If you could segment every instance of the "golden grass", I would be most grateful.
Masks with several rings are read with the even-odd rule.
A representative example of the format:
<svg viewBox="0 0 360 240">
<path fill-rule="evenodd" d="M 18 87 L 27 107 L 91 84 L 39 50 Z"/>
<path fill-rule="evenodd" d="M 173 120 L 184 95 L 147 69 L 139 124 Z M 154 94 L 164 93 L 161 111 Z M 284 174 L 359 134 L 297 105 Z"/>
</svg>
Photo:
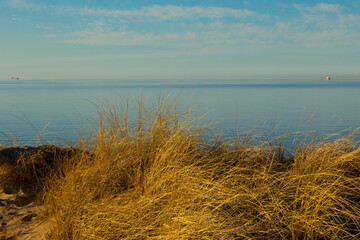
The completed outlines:
<svg viewBox="0 0 360 240">
<path fill-rule="evenodd" d="M 41 192 L 45 186 L 46 181 L 52 177 L 55 172 L 61 172 L 65 161 L 75 155 L 78 150 L 74 148 L 62 148 L 52 145 L 44 145 L 36 147 L 16 147 L 2 148 L 0 152 L 0 187 L 6 191 L 4 192 L 16 192 L 20 190 L 25 191 L 31 191 L 34 193 Z"/>
<path fill-rule="evenodd" d="M 45 182 L 44 195 L 48 215 L 52 222 L 51 239 L 322 239 L 352 239 L 360 237 L 360 150 L 350 136 L 333 141 L 321 141 L 308 144 L 299 144 L 292 156 L 284 156 L 282 146 L 266 142 L 253 144 L 249 139 L 231 142 L 203 140 L 202 134 L 206 131 L 206 127 L 191 119 L 187 113 L 181 114 L 176 113 L 174 105 L 166 105 L 166 99 L 159 99 L 158 105 L 146 112 L 140 105 L 138 120 L 135 124 L 128 121 L 127 110 L 121 117 L 115 109 L 100 107 L 100 127 L 93 137 L 81 139 L 76 146 L 80 151 L 63 162 L 60 169 L 49 174 Z"/>
</svg>

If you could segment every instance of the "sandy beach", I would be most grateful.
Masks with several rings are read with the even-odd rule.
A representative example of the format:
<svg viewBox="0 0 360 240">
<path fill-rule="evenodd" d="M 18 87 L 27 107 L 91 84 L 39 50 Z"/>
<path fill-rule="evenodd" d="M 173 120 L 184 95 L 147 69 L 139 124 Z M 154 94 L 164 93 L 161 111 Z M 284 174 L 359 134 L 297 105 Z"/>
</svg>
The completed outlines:
<svg viewBox="0 0 360 240">
<path fill-rule="evenodd" d="M 1 223 L 0 234 L 0 239 L 45 239 L 48 228 L 47 222 L 43 220 L 42 215 L 42 206 L 38 205 L 33 199 L 25 196 L 21 194 L 9 194 L 2 191 L 0 193 L 0 219 Z"/>
</svg>

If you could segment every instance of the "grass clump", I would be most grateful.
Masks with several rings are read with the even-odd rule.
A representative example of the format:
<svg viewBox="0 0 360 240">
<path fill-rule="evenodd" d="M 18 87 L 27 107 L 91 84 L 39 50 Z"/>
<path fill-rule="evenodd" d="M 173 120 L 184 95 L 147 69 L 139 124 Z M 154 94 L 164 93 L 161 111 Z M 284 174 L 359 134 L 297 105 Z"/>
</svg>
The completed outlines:
<svg viewBox="0 0 360 240">
<path fill-rule="evenodd" d="M 7 193 L 15 193 L 21 190 L 24 192 L 31 192 L 35 194 L 42 191 L 48 178 L 56 172 L 61 172 L 65 160 L 70 158 L 76 154 L 78 150 L 74 148 L 63 148 L 52 145 L 43 145 L 35 147 L 26 146 L 8 147 L 0 148 L 0 187 Z"/>
<path fill-rule="evenodd" d="M 79 154 L 62 157 L 61 171 L 53 171 L 44 182 L 44 197 L 49 218 L 52 222 L 51 239 L 352 239 L 360 237 L 360 150 L 350 136 L 332 141 L 325 140 L 308 144 L 299 144 L 292 155 L 285 154 L 281 145 L 269 142 L 255 143 L 248 139 L 241 142 L 202 140 L 206 128 L 189 118 L 187 114 L 176 114 L 175 107 L 167 105 L 165 99 L 160 99 L 158 106 L 148 111 L 140 108 L 137 123 L 132 123 L 128 120 L 127 111 L 120 117 L 114 108 L 101 109 L 99 129 L 93 137 L 81 139 L 76 146 L 82 153 L 91 151 L 91 154 Z"/>
</svg>

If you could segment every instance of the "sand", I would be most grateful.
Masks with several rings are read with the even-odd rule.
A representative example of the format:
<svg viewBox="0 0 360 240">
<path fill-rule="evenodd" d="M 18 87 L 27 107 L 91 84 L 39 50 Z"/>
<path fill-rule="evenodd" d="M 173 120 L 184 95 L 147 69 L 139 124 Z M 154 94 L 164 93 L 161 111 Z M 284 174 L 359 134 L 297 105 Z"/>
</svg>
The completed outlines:
<svg viewBox="0 0 360 240">
<path fill-rule="evenodd" d="M 2 171 L 0 167 L 0 177 L 1 182 L 0 189 L 0 240 L 5 239 L 46 239 L 47 233 L 50 228 L 49 223 L 44 216 L 43 208 L 35 198 L 40 189 L 33 189 L 36 181 L 29 183 L 27 178 L 31 178 L 31 174 L 35 174 L 43 175 L 54 170 L 56 164 L 54 164 L 55 159 L 59 159 L 63 158 L 67 159 L 78 152 L 79 150 L 72 148 L 61 148 L 54 145 L 43 145 L 35 147 L 27 146 L 0 147 L 0 162 L 6 171 Z M 26 178 L 21 181 L 27 182 L 23 185 L 19 185 L 14 176 L 17 172 L 17 168 L 23 171 L 24 166 L 28 168 Z M 21 158 L 25 159 L 27 158 L 31 159 L 30 164 L 17 163 Z M 39 173 L 33 173 L 34 169 L 33 166 L 40 168 Z M 8 170 L 13 168 L 13 172 Z"/>
<path fill-rule="evenodd" d="M 5 240 L 30 239 L 46 239 L 49 228 L 48 222 L 44 220 L 43 215 L 43 207 L 35 202 L 33 198 L 26 197 L 20 193 L 14 194 L 8 194 L 3 191 L 0 191 L 0 220 L 1 224 L 0 231 L 0 240 Z"/>
</svg>

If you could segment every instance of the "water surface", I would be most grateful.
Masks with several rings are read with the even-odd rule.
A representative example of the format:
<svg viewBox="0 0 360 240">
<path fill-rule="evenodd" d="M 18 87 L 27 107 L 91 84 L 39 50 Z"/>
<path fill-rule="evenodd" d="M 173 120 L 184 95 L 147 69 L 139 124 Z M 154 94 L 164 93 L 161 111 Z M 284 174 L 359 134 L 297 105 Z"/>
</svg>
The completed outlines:
<svg viewBox="0 0 360 240">
<path fill-rule="evenodd" d="M 140 95 L 146 103 L 155 103 L 160 93 L 168 95 L 177 99 L 179 111 L 192 107 L 196 117 L 206 113 L 205 122 L 209 122 L 216 132 L 221 131 L 224 137 L 230 137 L 236 134 L 244 134 L 252 129 L 256 133 L 270 133 L 274 130 L 279 135 L 299 130 L 313 132 L 318 135 L 340 132 L 349 129 L 354 129 L 360 126 L 360 80 L 349 80 L 335 79 L 330 81 L 316 80 L 255 80 L 221 81 L 110 81 L 98 80 L 54 81 L 34 80 L 4 81 L 0 82 L 0 122 L 1 144 L 9 144 L 10 139 L 17 138 L 21 144 L 32 144 L 37 135 L 46 134 L 41 138 L 44 142 L 48 141 L 52 142 L 68 140 L 75 140 L 81 129 L 97 122 L 97 113 L 94 104 L 103 100 L 113 103 L 124 103 L 126 99 L 130 99 L 130 107 L 135 109 Z"/>
</svg>

